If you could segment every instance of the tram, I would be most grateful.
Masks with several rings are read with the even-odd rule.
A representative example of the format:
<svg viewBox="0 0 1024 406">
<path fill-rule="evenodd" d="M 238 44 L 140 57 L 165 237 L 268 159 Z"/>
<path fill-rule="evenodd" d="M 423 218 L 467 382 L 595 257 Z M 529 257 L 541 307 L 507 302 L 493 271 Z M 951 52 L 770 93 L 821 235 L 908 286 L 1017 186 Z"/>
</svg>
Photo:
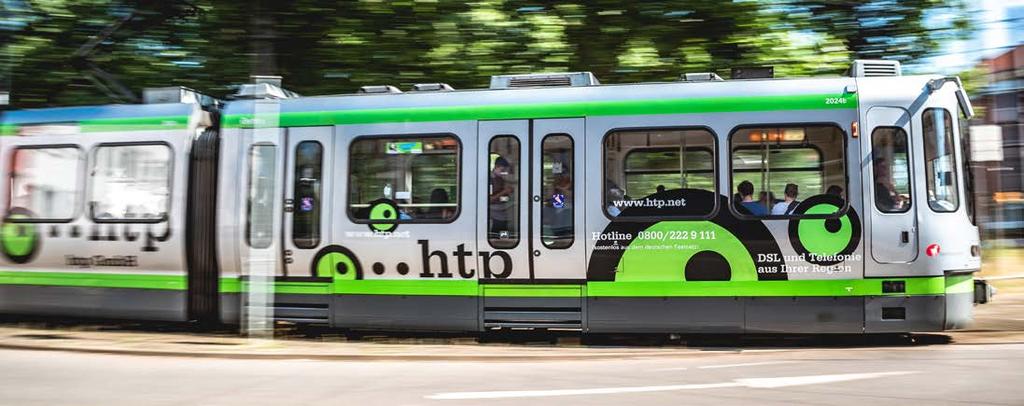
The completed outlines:
<svg viewBox="0 0 1024 406">
<path fill-rule="evenodd" d="M 0 201 L 6 212 L 0 234 L 0 313 L 242 323 L 257 274 L 271 277 L 273 319 L 356 329 L 471 331 L 499 329 L 566 329 L 590 332 L 747 333 L 884 333 L 957 329 L 971 323 L 976 287 L 973 275 L 981 266 L 978 230 L 973 221 L 964 124 L 974 114 L 958 78 L 933 75 L 904 76 L 898 61 L 860 60 L 842 77 L 786 79 L 764 78 L 723 80 L 715 74 L 686 74 L 678 82 L 602 85 L 588 72 L 494 76 L 488 89 L 456 90 L 442 83 L 419 84 L 405 93 L 392 86 L 367 86 L 357 94 L 301 97 L 265 79 L 241 87 L 235 99 L 220 103 L 180 88 L 152 92 L 157 103 L 17 110 L 4 113 L 0 128 L 0 174 L 7 188 Z"/>
</svg>

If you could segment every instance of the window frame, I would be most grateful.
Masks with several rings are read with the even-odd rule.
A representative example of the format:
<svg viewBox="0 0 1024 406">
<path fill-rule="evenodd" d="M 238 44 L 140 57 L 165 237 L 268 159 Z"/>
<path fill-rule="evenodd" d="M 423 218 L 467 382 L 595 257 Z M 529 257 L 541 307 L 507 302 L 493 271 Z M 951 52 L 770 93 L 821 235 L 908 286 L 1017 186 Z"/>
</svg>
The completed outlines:
<svg viewBox="0 0 1024 406">
<path fill-rule="evenodd" d="M 490 236 L 490 227 L 491 214 L 490 205 L 487 203 L 485 219 L 486 219 L 485 225 L 488 227 L 485 233 L 488 244 L 492 249 L 509 250 L 517 248 L 521 243 L 524 234 L 520 226 L 522 224 L 515 224 L 518 232 L 515 242 L 512 246 L 500 248 L 494 245 Z M 487 195 L 489 198 L 490 178 L 490 156 L 493 144 L 496 139 L 506 137 L 515 140 L 519 155 L 518 160 L 521 160 L 523 151 L 522 143 L 518 136 L 511 134 L 496 134 L 491 137 L 486 150 L 488 161 L 486 172 L 488 177 L 487 184 L 488 191 Z M 516 169 L 517 173 L 517 190 L 518 198 L 516 206 L 516 219 L 517 223 L 521 223 L 522 217 L 523 196 L 522 185 L 522 175 L 523 163 L 519 161 L 519 167 Z"/>
<path fill-rule="evenodd" d="M 824 121 L 825 122 L 791 122 L 742 124 L 735 126 L 730 130 L 727 141 L 728 146 L 727 163 L 727 180 L 729 193 L 727 197 L 728 208 L 735 217 L 742 220 L 781 220 L 804 219 L 837 219 L 847 214 L 851 206 L 850 192 L 849 143 L 849 137 L 846 129 L 841 123 Z M 771 127 L 777 128 L 798 127 L 830 127 L 838 130 L 842 139 L 842 150 L 844 181 L 843 187 L 847 197 L 843 199 L 845 205 L 834 213 L 825 215 L 816 214 L 806 215 L 791 214 L 787 215 L 771 215 L 759 216 L 740 213 L 736 208 L 738 202 L 734 200 L 735 188 L 733 181 L 733 139 L 739 131 L 746 129 L 768 128 Z M 824 156 L 820 154 L 822 165 L 824 165 Z M 812 145 L 800 146 L 800 148 L 806 148 Z M 812 146 L 817 148 L 821 154 L 820 147 Z"/>
<path fill-rule="evenodd" d="M 4 220 L 13 223 L 49 223 L 60 224 L 73 222 L 82 215 L 82 199 L 85 194 L 84 182 L 86 175 L 88 156 L 87 154 L 83 160 L 83 149 L 79 144 L 65 143 L 63 144 L 45 144 L 23 145 L 15 146 L 11 152 L 8 169 L 7 182 L 13 182 L 15 156 L 19 150 L 58 149 L 74 149 L 76 152 L 76 158 L 78 162 L 76 170 L 76 182 L 78 187 L 75 193 L 75 199 L 72 205 L 74 209 L 70 218 L 10 218 L 14 195 L 13 197 L 10 183 L 7 188 L 7 202 L 4 216 Z"/>
<path fill-rule="evenodd" d="M 884 215 L 902 215 L 908 213 L 913 209 L 915 202 L 914 183 L 913 152 L 910 144 L 911 140 L 910 136 L 903 127 L 895 126 L 877 126 L 872 129 L 869 142 L 871 145 L 872 167 L 871 173 L 872 195 L 871 194 L 872 205 L 877 213 Z M 904 210 L 896 211 L 885 211 L 878 207 L 876 195 L 877 191 L 875 187 L 875 176 L 873 167 L 874 155 L 875 154 L 874 141 L 875 132 L 880 129 L 895 129 L 902 133 L 906 141 L 907 151 L 906 153 L 908 161 L 907 165 L 908 183 L 908 191 L 910 195 L 910 203 Z"/>
<path fill-rule="evenodd" d="M 571 182 L 571 188 L 573 192 L 573 196 L 571 218 L 570 222 L 572 226 L 571 238 L 566 246 L 562 247 L 554 247 L 550 246 L 544 242 L 543 228 L 545 223 L 544 218 L 543 196 L 541 193 L 541 197 L 538 218 L 538 228 L 536 236 L 539 240 L 542 247 L 548 250 L 566 250 L 572 248 L 575 244 L 575 240 L 577 229 L 575 222 L 576 218 L 577 198 L 576 188 L 578 180 L 575 171 L 577 168 L 575 142 L 575 138 L 570 134 L 566 132 L 554 132 L 546 134 L 542 137 L 539 143 L 539 160 L 537 168 L 538 185 L 543 191 L 544 183 L 544 165 L 545 161 L 544 156 L 545 151 L 544 146 L 548 138 L 556 136 L 563 136 L 569 139 L 570 145 L 570 156 L 572 160 L 572 165 L 570 170 Z"/>
<path fill-rule="evenodd" d="M 350 221 L 356 224 L 451 224 L 460 218 L 463 201 L 462 196 L 463 190 L 463 170 L 464 146 L 462 140 L 457 134 L 449 132 L 438 132 L 436 133 L 394 134 L 383 134 L 361 135 L 352 138 L 346 147 L 347 152 L 346 159 L 347 172 L 345 191 L 345 203 L 344 210 Z M 359 219 L 353 216 L 352 205 L 352 181 L 353 171 L 352 146 L 357 142 L 367 140 L 394 139 L 415 138 L 413 139 L 444 138 L 448 137 L 454 139 L 457 145 L 456 154 L 456 182 L 458 198 L 454 213 L 450 218 L 441 220 L 431 219 L 407 219 L 381 220 Z"/>
<path fill-rule="evenodd" d="M 708 220 L 714 218 L 720 212 L 720 184 L 719 180 L 720 170 L 719 152 L 720 140 L 718 135 L 711 127 L 703 125 L 696 125 L 692 126 L 669 126 L 665 127 L 655 126 L 631 127 L 620 127 L 612 128 L 604 134 L 599 145 L 601 150 L 601 199 L 602 203 L 601 212 L 606 219 L 613 222 L 645 222 L 669 220 Z M 714 188 L 713 193 L 715 197 L 712 209 L 708 214 L 701 216 L 684 215 L 674 216 L 612 216 L 607 212 L 608 205 L 607 194 L 604 190 L 604 186 L 607 179 L 607 152 L 605 146 L 608 139 L 612 134 L 622 132 L 665 131 L 692 131 L 701 130 L 711 135 L 712 143 L 711 149 L 713 166 L 712 175 Z M 626 157 L 634 151 L 629 151 L 623 157 L 623 173 L 625 173 L 625 167 Z M 703 149 L 709 149 L 705 147 L 693 147 Z"/>
<path fill-rule="evenodd" d="M 956 129 L 957 123 L 953 121 L 954 117 L 945 107 L 930 107 L 923 110 L 920 117 L 923 146 L 923 162 L 925 173 L 924 175 L 926 204 L 933 213 L 940 214 L 945 214 L 956 213 L 960 211 L 963 191 L 961 187 L 960 176 L 959 172 L 963 169 L 956 162 L 958 153 Z M 936 210 L 928 196 L 932 190 L 929 188 L 928 153 L 928 135 L 925 129 L 925 116 L 928 112 L 934 110 L 938 110 L 943 112 L 950 117 L 951 124 L 950 129 L 951 134 L 950 139 L 950 155 L 952 155 L 952 162 L 951 166 L 954 172 L 953 177 L 954 195 L 957 199 L 956 204 L 952 210 Z M 945 139 L 945 133 L 941 136 Z M 937 137 L 934 141 L 938 141 Z"/>
<path fill-rule="evenodd" d="M 98 224 L 157 224 L 169 221 L 171 208 L 173 207 L 175 162 L 175 149 L 171 144 L 165 141 L 135 141 L 131 142 L 103 142 L 92 146 L 89 157 L 89 162 L 94 166 L 87 166 L 87 169 L 92 169 L 95 165 L 96 157 L 100 148 L 107 147 L 142 146 L 156 145 L 165 146 L 169 152 L 169 161 L 167 183 L 168 181 L 168 198 L 164 215 L 158 218 L 148 219 L 120 219 L 116 218 L 108 219 L 97 219 L 93 211 L 92 207 L 87 207 L 86 210 L 91 221 Z M 86 176 L 86 194 L 91 202 L 93 194 L 93 176 L 90 171 Z"/>
<path fill-rule="evenodd" d="M 276 164 L 280 153 L 279 148 L 281 147 L 278 143 L 264 142 L 257 142 L 248 145 L 245 155 L 245 165 L 243 168 L 246 174 L 247 181 L 244 199 L 245 203 L 245 209 L 244 216 L 245 224 L 243 228 L 244 239 L 246 246 L 256 249 L 267 249 L 273 247 L 275 243 L 280 238 L 279 233 L 274 233 L 274 225 L 273 214 L 270 222 L 271 226 L 270 232 L 271 236 L 268 238 L 269 244 L 265 245 L 253 245 L 252 240 L 252 212 L 251 196 L 253 181 L 253 154 L 257 147 L 272 147 L 274 150 L 273 157 L 275 162 L 274 169 L 275 182 L 281 168 L 277 168 Z M 278 194 L 275 189 L 271 194 Z M 281 196 L 275 196 L 274 199 L 279 199 Z"/>
<path fill-rule="evenodd" d="M 299 243 L 296 235 L 295 216 L 298 212 L 297 208 L 292 210 L 291 215 L 291 239 L 294 246 L 299 249 L 312 249 L 320 246 L 323 240 L 323 227 L 321 227 L 323 218 L 323 211 L 322 209 L 324 200 L 323 193 L 323 185 L 326 184 L 326 174 L 324 170 L 324 163 L 325 149 L 323 145 L 319 140 L 313 139 L 305 139 L 296 143 L 292 155 L 292 194 L 292 199 L 296 198 L 297 187 L 300 176 L 297 168 L 299 147 L 306 143 L 316 144 L 319 148 L 319 164 L 321 186 L 319 192 L 320 196 L 317 202 L 318 206 L 315 219 L 316 229 L 315 243 L 308 246 Z"/>
</svg>

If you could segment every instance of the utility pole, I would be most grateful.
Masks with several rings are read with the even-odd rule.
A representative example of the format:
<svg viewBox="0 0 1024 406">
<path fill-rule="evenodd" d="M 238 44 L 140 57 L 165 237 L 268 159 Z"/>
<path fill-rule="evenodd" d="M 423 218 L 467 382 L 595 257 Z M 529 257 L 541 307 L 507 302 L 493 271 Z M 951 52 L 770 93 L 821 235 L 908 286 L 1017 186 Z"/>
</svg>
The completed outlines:
<svg viewBox="0 0 1024 406">
<path fill-rule="evenodd" d="M 262 237 L 269 245 L 249 244 L 249 256 L 244 334 L 253 339 L 273 339 L 274 278 L 280 266 L 279 257 L 281 250 L 283 212 L 283 136 L 278 124 L 279 102 L 273 99 L 254 100 L 250 146 L 250 186 L 249 190 L 250 208 L 263 207 L 267 209 L 262 214 L 250 209 L 250 241 L 256 241 L 262 236 L 252 235 L 260 231 L 256 225 L 264 224 L 262 232 L 269 232 L 269 241 Z M 250 16 L 250 27 L 249 36 L 252 49 L 251 70 L 254 84 L 264 83 L 280 87 L 280 78 L 260 76 L 276 72 L 273 13 L 268 10 L 272 3 L 264 0 L 259 0 L 254 3 L 254 9 Z M 254 200 L 258 195 L 267 200 L 260 205 Z"/>
</svg>

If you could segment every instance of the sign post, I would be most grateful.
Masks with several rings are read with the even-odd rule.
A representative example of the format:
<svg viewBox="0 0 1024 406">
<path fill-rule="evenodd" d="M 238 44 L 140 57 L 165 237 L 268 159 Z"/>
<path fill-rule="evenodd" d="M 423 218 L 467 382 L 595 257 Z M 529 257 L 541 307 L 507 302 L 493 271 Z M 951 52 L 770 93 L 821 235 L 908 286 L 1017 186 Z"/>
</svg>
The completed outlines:
<svg viewBox="0 0 1024 406">
<path fill-rule="evenodd" d="M 246 230 L 248 242 L 247 279 L 244 285 L 246 294 L 244 334 L 253 339 L 273 339 L 274 278 L 279 267 L 278 255 L 280 251 L 282 216 L 281 198 L 283 194 L 283 152 L 282 132 L 278 125 L 279 103 L 275 100 L 257 100 L 254 105 L 250 147 L 248 155 L 247 220 Z"/>
</svg>

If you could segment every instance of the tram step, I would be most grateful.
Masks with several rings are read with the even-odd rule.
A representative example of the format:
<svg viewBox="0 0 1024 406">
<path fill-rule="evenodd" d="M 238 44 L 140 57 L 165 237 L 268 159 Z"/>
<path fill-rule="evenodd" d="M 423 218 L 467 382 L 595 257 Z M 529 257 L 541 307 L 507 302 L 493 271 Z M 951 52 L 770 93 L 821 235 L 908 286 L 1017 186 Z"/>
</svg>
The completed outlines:
<svg viewBox="0 0 1024 406">
<path fill-rule="evenodd" d="M 325 321 L 329 318 L 329 309 L 325 307 L 291 306 L 274 306 L 274 315 L 275 319 L 319 319 Z"/>
<path fill-rule="evenodd" d="M 307 303 L 280 303 L 274 305 L 272 309 L 274 320 L 306 324 L 312 323 L 317 324 L 325 324 L 329 322 L 329 308 L 327 304 Z"/>
<path fill-rule="evenodd" d="M 274 319 L 277 321 L 288 322 L 298 324 L 328 324 L 328 319 L 310 318 L 284 318 L 278 317 Z"/>
<path fill-rule="evenodd" d="M 500 307 L 484 307 L 484 327 L 489 329 L 494 328 L 549 328 L 572 329 L 582 329 L 583 314 L 581 307 L 559 307 L 553 306 L 547 307 L 504 306 Z"/>
<path fill-rule="evenodd" d="M 484 326 L 486 329 L 505 328 L 509 328 L 536 329 L 540 328 L 557 329 L 578 330 L 582 329 L 582 323 L 547 323 L 525 322 L 485 322 Z"/>
<path fill-rule="evenodd" d="M 487 311 L 485 314 L 485 323 L 492 321 L 499 322 L 503 321 L 520 322 L 566 323 L 572 323 L 579 324 L 582 319 L 581 312 L 553 311 Z"/>
</svg>

